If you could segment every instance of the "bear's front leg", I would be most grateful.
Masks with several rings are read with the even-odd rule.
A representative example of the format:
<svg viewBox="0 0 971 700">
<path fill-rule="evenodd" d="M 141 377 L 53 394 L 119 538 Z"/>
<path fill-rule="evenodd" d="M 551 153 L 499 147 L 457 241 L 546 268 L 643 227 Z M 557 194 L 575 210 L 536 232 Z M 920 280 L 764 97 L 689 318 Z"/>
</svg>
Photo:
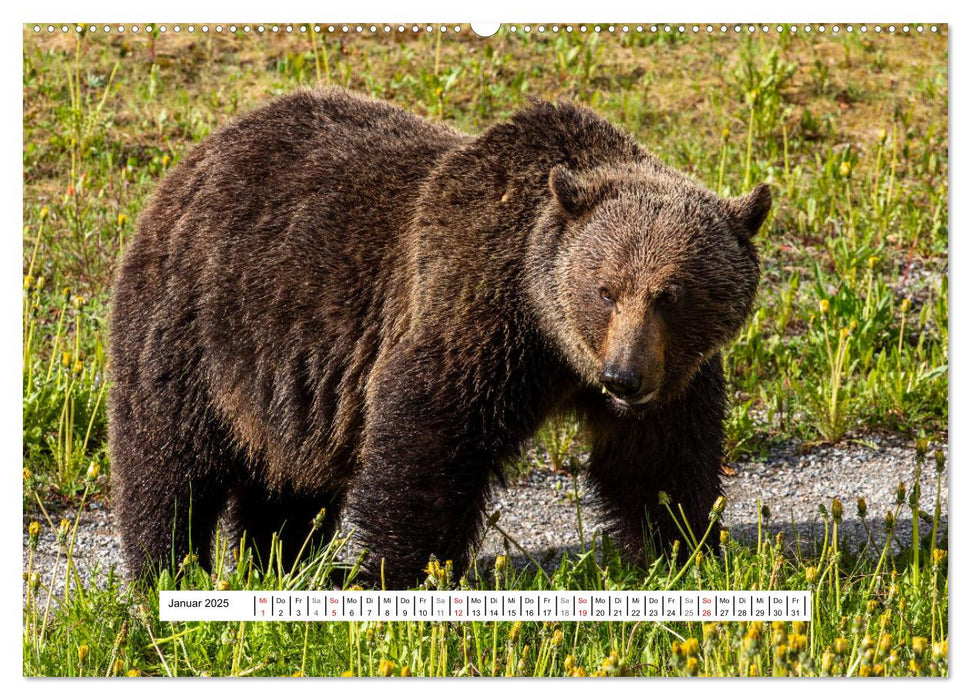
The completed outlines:
<svg viewBox="0 0 971 700">
<path fill-rule="evenodd" d="M 709 526 L 712 506 L 722 493 L 719 472 L 723 448 L 723 424 L 725 401 L 725 388 L 720 354 L 716 354 L 703 365 L 680 398 L 670 404 L 642 407 L 622 414 L 609 405 L 607 395 L 588 399 L 584 408 L 591 435 L 589 477 L 602 502 L 604 514 L 612 526 L 614 539 L 627 561 L 644 565 L 652 547 L 643 539 L 648 533 L 658 555 L 657 546 L 668 548 L 675 539 L 680 540 L 682 557 L 691 551 L 681 532 L 688 526 L 699 541 Z M 668 495 L 671 509 L 681 523 L 676 523 L 659 499 L 661 491 Z"/>
<path fill-rule="evenodd" d="M 349 515 L 367 552 L 362 565 L 363 582 L 374 587 L 407 588 L 419 583 L 432 554 L 443 564 L 451 560 L 456 578 L 464 572 L 481 529 L 482 515 L 495 459 L 482 436 L 482 420 L 476 416 L 475 399 L 462 394 L 460 377 L 449 378 L 447 370 L 438 370 L 437 351 L 401 348 L 379 371 L 369 387 L 362 459 L 348 494 Z"/>
</svg>

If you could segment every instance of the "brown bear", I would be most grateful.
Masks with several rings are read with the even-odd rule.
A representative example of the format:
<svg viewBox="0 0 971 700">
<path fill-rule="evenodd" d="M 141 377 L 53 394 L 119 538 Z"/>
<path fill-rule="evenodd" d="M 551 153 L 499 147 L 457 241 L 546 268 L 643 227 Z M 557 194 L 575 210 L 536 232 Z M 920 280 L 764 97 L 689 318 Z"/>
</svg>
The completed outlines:
<svg viewBox="0 0 971 700">
<path fill-rule="evenodd" d="M 116 512 L 128 564 L 135 575 L 195 550 L 204 566 L 219 515 L 229 511 L 264 557 L 273 533 L 280 530 L 286 556 L 293 557 L 322 507 L 327 514 L 316 535 L 329 538 L 342 511 L 355 523 L 365 548 L 364 580 L 398 588 L 416 583 L 431 554 L 463 571 L 476 541 L 491 480 L 554 411 L 574 411 L 590 434 L 589 478 L 614 528 L 615 541 L 633 561 L 642 560 L 648 526 L 663 542 L 678 536 L 670 516 L 657 514 L 660 490 L 682 505 L 692 527 L 703 532 L 719 489 L 725 395 L 720 349 L 737 334 L 750 311 L 760 275 L 753 239 L 772 203 L 767 185 L 737 199 L 722 199 L 645 151 L 626 133 L 580 105 L 537 101 L 475 137 L 420 118 L 390 104 L 344 91 L 300 91 L 239 117 L 191 151 L 162 184 L 145 210 L 115 282 L 110 330 L 110 442 Z"/>
</svg>

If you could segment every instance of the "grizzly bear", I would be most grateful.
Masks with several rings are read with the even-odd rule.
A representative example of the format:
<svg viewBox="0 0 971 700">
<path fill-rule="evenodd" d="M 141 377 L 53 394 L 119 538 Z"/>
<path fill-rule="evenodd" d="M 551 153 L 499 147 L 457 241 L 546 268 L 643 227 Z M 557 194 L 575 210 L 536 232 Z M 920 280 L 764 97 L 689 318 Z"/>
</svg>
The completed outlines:
<svg viewBox="0 0 971 700">
<path fill-rule="evenodd" d="M 211 564 L 209 545 L 219 518 L 229 512 L 263 557 L 280 528 L 284 556 L 294 558 L 318 513 L 316 537 L 329 538 L 342 511 L 354 523 L 364 546 L 363 579 L 392 588 L 415 584 L 432 554 L 463 572 L 478 537 L 490 484 L 550 415 L 568 411 L 578 416 L 590 435 L 588 475 L 623 553 L 633 562 L 643 561 L 647 531 L 664 543 L 679 532 L 668 513 L 658 514 L 659 491 L 681 505 L 695 534 L 704 531 L 719 488 L 725 390 L 720 349 L 737 335 L 753 304 L 760 272 L 753 236 L 765 220 L 772 198 L 765 184 L 739 198 L 723 199 L 651 155 L 623 131 L 581 105 L 536 101 L 475 137 L 420 118 L 391 104 L 348 92 L 325 90 L 292 93 L 234 120 L 188 154 L 157 189 L 124 256 L 114 287 L 110 332 L 110 443 L 116 513 L 128 566 L 137 575 L 196 551 L 203 567 Z"/>
</svg>

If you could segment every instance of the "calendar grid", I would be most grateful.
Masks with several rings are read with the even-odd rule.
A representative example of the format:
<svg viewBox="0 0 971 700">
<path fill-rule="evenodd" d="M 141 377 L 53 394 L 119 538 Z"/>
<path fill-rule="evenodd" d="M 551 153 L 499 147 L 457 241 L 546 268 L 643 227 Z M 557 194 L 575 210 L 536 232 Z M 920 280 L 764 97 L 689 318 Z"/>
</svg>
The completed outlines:
<svg viewBox="0 0 971 700">
<path fill-rule="evenodd" d="M 404 621 L 408 620 L 439 621 L 684 621 L 809 620 L 812 608 L 810 591 L 687 591 L 255 591 L 160 591 L 160 619 L 164 621 Z"/>
</svg>

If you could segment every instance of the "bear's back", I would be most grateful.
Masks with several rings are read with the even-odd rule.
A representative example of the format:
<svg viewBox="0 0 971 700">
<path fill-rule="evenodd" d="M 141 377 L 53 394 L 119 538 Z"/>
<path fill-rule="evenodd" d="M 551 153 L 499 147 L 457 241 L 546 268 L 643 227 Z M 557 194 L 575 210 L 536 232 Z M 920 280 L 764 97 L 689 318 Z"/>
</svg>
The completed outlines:
<svg viewBox="0 0 971 700">
<path fill-rule="evenodd" d="M 140 219 L 139 232 L 128 247 L 115 285 L 111 334 L 113 380 L 119 388 L 113 411 L 130 410 L 130 401 L 177 375 L 192 386 L 184 392 L 206 397 L 206 405 L 194 409 L 224 423 L 231 441 L 260 463 L 268 482 L 281 488 L 318 488 L 323 481 L 347 477 L 320 467 L 352 460 L 363 415 L 363 388 L 387 322 L 387 299 L 403 296 L 395 289 L 406 261 L 403 241 L 420 184 L 443 152 L 467 138 L 444 126 L 434 125 L 387 103 L 337 91 L 302 91 L 283 97 L 229 123 L 189 154 L 161 185 Z"/>
</svg>

